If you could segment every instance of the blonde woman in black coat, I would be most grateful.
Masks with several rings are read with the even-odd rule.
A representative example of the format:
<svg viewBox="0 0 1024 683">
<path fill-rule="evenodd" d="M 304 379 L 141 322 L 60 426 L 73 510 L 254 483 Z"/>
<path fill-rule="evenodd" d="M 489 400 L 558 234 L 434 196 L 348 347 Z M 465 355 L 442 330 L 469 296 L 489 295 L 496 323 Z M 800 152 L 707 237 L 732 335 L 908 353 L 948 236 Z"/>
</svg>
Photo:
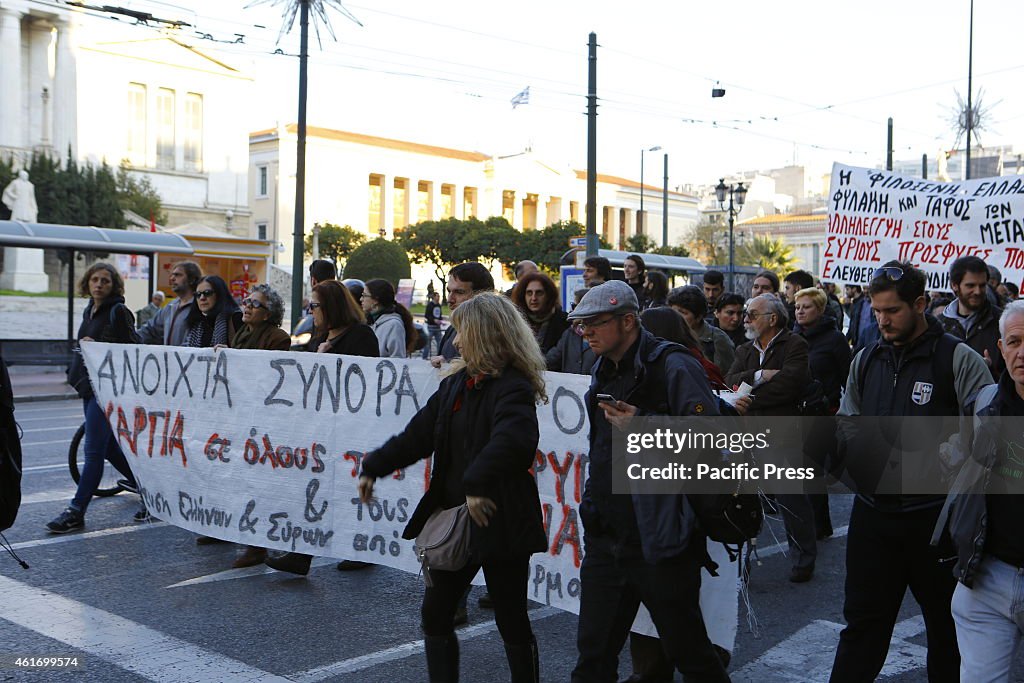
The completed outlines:
<svg viewBox="0 0 1024 683">
<path fill-rule="evenodd" d="M 530 472 L 539 440 L 536 403 L 546 400 L 544 381 L 545 362 L 526 322 L 508 297 L 484 292 L 463 303 L 451 315 L 456 332 L 455 345 L 462 352 L 435 393 L 402 431 L 364 458 L 358 492 L 365 503 L 372 498 L 375 480 L 433 455 L 430 485 L 405 528 L 404 539 L 416 538 L 433 512 L 466 504 L 470 517 L 471 556 L 465 567 L 457 571 L 428 570 L 430 582 L 423 597 L 422 616 L 429 676 L 431 682 L 458 681 L 458 643 L 452 623 L 457 605 L 476 573 L 482 568 L 514 682 L 539 680 L 537 645 L 527 615 L 527 585 L 530 555 L 547 547 L 537 485 Z"/>
</svg>

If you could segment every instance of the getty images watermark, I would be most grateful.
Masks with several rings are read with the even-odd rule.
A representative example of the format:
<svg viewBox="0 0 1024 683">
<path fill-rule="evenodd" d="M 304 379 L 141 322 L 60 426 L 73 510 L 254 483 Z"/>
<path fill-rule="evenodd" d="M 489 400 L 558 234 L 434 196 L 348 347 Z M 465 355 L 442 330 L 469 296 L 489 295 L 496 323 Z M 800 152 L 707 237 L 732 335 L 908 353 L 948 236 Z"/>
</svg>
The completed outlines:
<svg viewBox="0 0 1024 683">
<path fill-rule="evenodd" d="M 735 492 L 738 488 L 770 494 L 810 493 L 845 490 L 872 496 L 944 496 L 951 490 L 968 490 L 992 469 L 985 466 L 993 449 L 1017 451 L 1021 457 L 1006 459 L 1009 464 L 1020 461 L 1019 471 L 1008 471 L 1005 463 L 992 472 L 1002 480 L 996 493 L 1024 493 L 1024 445 L 1024 421 L 1009 418 L 988 420 L 983 424 L 972 417 L 719 417 L 694 416 L 690 417 L 635 417 L 623 429 L 613 428 L 613 492 L 627 494 L 713 494 Z"/>
</svg>

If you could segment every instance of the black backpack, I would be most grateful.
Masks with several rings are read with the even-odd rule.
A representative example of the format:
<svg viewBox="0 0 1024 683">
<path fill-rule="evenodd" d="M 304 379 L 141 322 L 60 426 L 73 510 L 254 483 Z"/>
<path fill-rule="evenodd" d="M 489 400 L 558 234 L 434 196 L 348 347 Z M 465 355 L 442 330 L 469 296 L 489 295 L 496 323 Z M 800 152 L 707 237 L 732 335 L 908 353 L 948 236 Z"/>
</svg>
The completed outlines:
<svg viewBox="0 0 1024 683">
<path fill-rule="evenodd" d="M 721 494 L 687 494 L 688 499 L 697 516 L 699 526 L 709 539 L 724 544 L 732 560 L 738 557 L 743 545 L 750 542 L 758 536 L 763 525 L 764 515 L 759 494 L 754 488 L 738 485 L 735 491 Z M 667 356 L 672 353 L 684 353 L 695 356 L 687 347 L 670 342 L 662 342 L 661 351 L 655 362 L 646 368 L 644 393 L 656 397 L 656 412 L 664 412 L 667 408 L 667 386 L 665 382 L 665 365 Z"/>
<path fill-rule="evenodd" d="M 6 366 L 0 357 L 0 532 L 12 526 L 17 516 L 21 501 L 22 457 L 18 427 L 14 418 L 13 392 Z"/>
</svg>

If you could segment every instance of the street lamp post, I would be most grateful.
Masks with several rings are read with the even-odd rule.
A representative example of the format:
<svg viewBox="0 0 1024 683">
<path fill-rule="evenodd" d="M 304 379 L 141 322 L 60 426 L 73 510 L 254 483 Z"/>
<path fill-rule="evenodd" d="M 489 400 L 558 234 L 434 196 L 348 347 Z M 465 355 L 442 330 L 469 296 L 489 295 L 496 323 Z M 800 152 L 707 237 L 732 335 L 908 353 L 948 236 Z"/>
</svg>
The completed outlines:
<svg viewBox="0 0 1024 683">
<path fill-rule="evenodd" d="M 661 150 L 661 146 L 655 146 L 641 150 L 640 196 L 640 216 L 638 233 L 645 233 L 644 197 L 645 192 L 644 179 L 644 162 L 646 152 L 649 152 Z"/>
<path fill-rule="evenodd" d="M 715 187 L 716 197 L 720 207 L 725 209 L 725 200 L 728 195 L 729 249 L 729 292 L 735 292 L 735 282 L 734 261 L 735 257 L 734 228 L 735 218 L 743 207 L 748 189 L 741 182 L 736 185 L 726 185 L 721 178 L 719 184 Z"/>
</svg>

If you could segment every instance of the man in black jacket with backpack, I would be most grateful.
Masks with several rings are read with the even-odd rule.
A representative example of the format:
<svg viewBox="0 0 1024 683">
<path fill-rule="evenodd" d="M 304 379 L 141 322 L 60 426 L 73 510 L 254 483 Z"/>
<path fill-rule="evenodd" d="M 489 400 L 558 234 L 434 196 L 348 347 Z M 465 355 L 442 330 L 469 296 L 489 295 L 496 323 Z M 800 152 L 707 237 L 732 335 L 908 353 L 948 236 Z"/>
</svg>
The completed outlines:
<svg viewBox="0 0 1024 683">
<path fill-rule="evenodd" d="M 879 494 L 867 487 L 858 489 L 850 519 L 847 546 L 844 615 L 848 624 L 840 636 L 830 681 L 834 683 L 873 681 L 882 669 L 904 594 L 909 586 L 922 611 L 928 638 L 927 664 L 929 681 L 958 681 L 959 654 L 950 605 L 955 583 L 948 560 L 953 550 L 931 547 L 930 540 L 944 499 L 942 495 Z M 925 274 L 908 263 L 889 262 L 875 272 L 867 292 L 882 338 L 855 356 L 839 411 L 839 454 L 849 473 L 871 470 L 874 464 L 864 462 L 881 454 L 851 447 L 856 434 L 877 433 L 878 424 L 853 423 L 844 416 L 925 417 L 957 416 L 972 395 L 991 380 L 983 359 L 959 339 L 944 333 L 938 321 L 926 315 Z M 906 444 L 901 458 L 914 446 Z"/>
<path fill-rule="evenodd" d="M 616 679 L 619 654 L 641 602 L 648 608 L 669 660 L 690 680 L 721 681 L 730 680 L 708 637 L 699 604 L 700 572 L 707 559 L 705 535 L 697 528 L 695 512 L 684 495 L 631 495 L 613 493 L 612 434 L 635 414 L 718 415 L 718 405 L 699 362 L 675 344 L 657 339 L 639 325 L 637 296 L 624 281 L 610 281 L 590 289 L 570 315 L 598 359 L 593 369 L 591 387 L 586 397 L 591 426 L 589 475 L 579 510 L 584 525 L 586 553 L 580 571 L 581 587 L 577 664 L 571 677 L 574 683 L 613 683 Z M 597 401 L 600 394 L 610 394 L 615 401 Z"/>
</svg>

